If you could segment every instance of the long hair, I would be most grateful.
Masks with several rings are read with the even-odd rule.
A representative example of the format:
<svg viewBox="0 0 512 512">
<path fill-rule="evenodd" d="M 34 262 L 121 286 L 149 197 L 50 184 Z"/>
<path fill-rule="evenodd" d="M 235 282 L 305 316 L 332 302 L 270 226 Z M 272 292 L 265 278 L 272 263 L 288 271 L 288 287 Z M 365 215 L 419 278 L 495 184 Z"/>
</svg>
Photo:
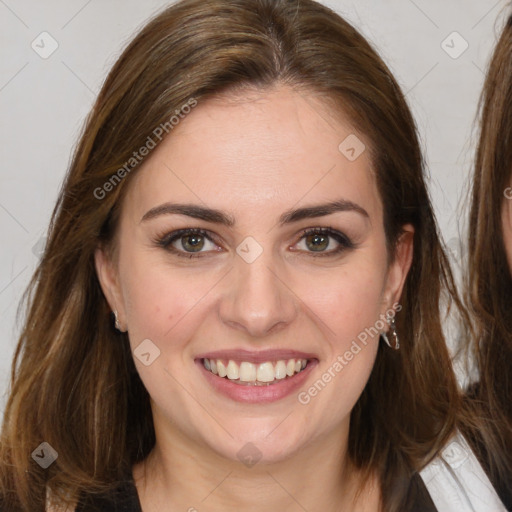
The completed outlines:
<svg viewBox="0 0 512 512">
<path fill-rule="evenodd" d="M 469 430 L 468 435 L 481 450 L 482 463 L 487 467 L 498 488 L 509 491 L 512 480 L 512 326 L 512 309 L 509 304 L 512 294 L 512 272 L 508 264 L 503 234 L 502 211 L 505 201 L 511 200 L 512 148 L 510 141 L 512 134 L 512 15 L 506 23 L 490 61 L 479 105 L 480 133 L 474 166 L 468 240 L 468 268 L 466 286 L 466 300 L 473 318 L 474 336 L 470 338 L 472 351 L 479 373 L 478 383 L 469 389 L 467 403 L 471 415 L 483 420 L 483 428 Z"/>
<path fill-rule="evenodd" d="M 384 227 L 391 260 L 403 225 L 410 222 L 415 228 L 412 266 L 406 281 L 396 322 L 402 346 L 398 352 L 381 346 L 370 378 L 350 417 L 349 459 L 358 469 L 379 474 L 385 510 L 399 511 L 408 498 L 404 483 L 438 453 L 456 427 L 460 397 L 443 334 L 440 309 L 455 293 L 452 276 L 440 240 L 425 181 L 424 166 L 415 124 L 398 84 L 375 50 L 353 27 L 331 10 L 311 0 L 184 0 L 172 5 L 146 24 L 113 66 L 86 121 L 52 217 L 46 248 L 27 295 L 27 316 L 13 360 L 10 393 L 5 411 L 0 448 L 0 490 L 9 511 L 35 512 L 44 510 L 45 488 L 65 501 L 85 490 L 101 492 L 112 488 L 134 464 L 146 458 L 155 443 L 149 397 L 135 369 L 126 334 L 115 333 L 108 305 L 101 291 L 92 258 L 99 244 L 112 244 L 125 191 L 137 171 L 137 162 L 126 165 L 135 150 L 143 146 L 153 132 L 186 104 L 249 87 L 268 88 L 284 83 L 305 94 L 314 94 L 350 119 L 355 129 L 366 137 L 378 188 L 384 207 Z M 36 465 L 29 455 L 44 440 L 58 452 L 58 458 L 47 470 Z"/>
</svg>

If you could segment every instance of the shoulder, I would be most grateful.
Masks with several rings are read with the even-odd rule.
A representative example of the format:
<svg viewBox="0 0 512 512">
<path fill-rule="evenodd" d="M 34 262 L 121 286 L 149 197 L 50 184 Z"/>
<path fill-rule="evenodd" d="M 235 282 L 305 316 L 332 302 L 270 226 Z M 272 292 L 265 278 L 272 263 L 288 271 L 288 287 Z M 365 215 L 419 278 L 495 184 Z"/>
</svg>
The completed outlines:
<svg viewBox="0 0 512 512">
<path fill-rule="evenodd" d="M 420 472 L 421 477 L 438 510 L 457 510 L 463 512 L 477 510 L 492 510 L 496 512 L 507 512 L 506 509 L 472 449 L 460 432 L 456 432 L 438 456 Z"/>
</svg>

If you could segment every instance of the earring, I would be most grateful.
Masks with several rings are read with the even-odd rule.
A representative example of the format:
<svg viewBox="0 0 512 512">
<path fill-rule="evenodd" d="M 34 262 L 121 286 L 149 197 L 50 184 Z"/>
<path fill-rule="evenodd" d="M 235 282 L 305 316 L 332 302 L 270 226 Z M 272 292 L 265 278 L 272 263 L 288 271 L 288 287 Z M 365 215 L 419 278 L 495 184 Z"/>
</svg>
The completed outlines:
<svg viewBox="0 0 512 512">
<path fill-rule="evenodd" d="M 115 310 L 113 311 L 115 318 L 115 327 L 118 331 L 122 332 L 121 327 L 119 323 L 117 314 L 117 310 Z"/>
<path fill-rule="evenodd" d="M 388 333 L 383 332 L 381 335 L 384 340 L 389 347 L 397 350 L 400 348 L 399 339 L 397 332 L 396 327 L 394 316 L 387 312 L 386 319 L 388 324 L 390 328 L 390 332 L 394 339 L 394 344 L 392 345 L 389 340 Z"/>
</svg>

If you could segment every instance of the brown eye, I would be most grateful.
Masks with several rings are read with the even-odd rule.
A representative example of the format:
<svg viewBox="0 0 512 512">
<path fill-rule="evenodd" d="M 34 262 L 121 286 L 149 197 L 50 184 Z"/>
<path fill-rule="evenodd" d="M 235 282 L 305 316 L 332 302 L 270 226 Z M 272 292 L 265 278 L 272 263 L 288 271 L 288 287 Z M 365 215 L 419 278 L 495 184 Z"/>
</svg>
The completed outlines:
<svg viewBox="0 0 512 512">
<path fill-rule="evenodd" d="M 305 240 L 307 247 L 314 251 L 322 251 L 328 248 L 329 244 L 329 235 L 313 233 L 306 236 Z"/>
<path fill-rule="evenodd" d="M 212 237 L 204 230 L 196 228 L 188 228 L 186 229 L 178 230 L 170 233 L 156 240 L 157 245 L 161 246 L 168 251 L 179 256 L 190 258 L 197 257 L 201 257 L 205 255 L 209 252 L 219 252 L 219 246 L 214 242 Z"/>
<path fill-rule="evenodd" d="M 300 242 L 304 244 L 305 249 L 301 248 L 300 250 L 312 256 L 334 256 L 346 250 L 355 248 L 356 247 L 346 235 L 331 228 L 314 228 L 303 231 Z M 333 245 L 334 245 L 334 249 L 326 250 Z"/>
<path fill-rule="evenodd" d="M 181 240 L 181 245 L 184 250 L 190 252 L 196 252 L 201 251 L 205 244 L 205 240 L 203 236 L 199 234 L 193 234 L 189 235 L 186 235 L 179 238 L 178 241 Z"/>
</svg>

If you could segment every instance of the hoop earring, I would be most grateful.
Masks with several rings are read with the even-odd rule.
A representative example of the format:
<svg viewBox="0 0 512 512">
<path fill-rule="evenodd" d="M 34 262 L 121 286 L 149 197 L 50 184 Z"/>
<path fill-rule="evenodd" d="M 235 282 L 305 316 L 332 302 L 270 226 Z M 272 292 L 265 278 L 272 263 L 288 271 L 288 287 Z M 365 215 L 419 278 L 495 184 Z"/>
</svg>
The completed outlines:
<svg viewBox="0 0 512 512">
<path fill-rule="evenodd" d="M 119 331 L 120 332 L 124 332 L 121 329 L 121 327 L 118 320 L 117 310 L 114 310 L 113 313 L 114 313 L 115 321 L 115 329 Z"/>
<path fill-rule="evenodd" d="M 387 312 L 386 316 L 386 320 L 390 328 L 390 331 L 394 341 L 393 345 L 391 344 L 387 333 L 383 332 L 381 335 L 387 345 L 394 350 L 398 350 L 400 347 L 399 338 L 397 332 L 394 316 Z"/>
</svg>

